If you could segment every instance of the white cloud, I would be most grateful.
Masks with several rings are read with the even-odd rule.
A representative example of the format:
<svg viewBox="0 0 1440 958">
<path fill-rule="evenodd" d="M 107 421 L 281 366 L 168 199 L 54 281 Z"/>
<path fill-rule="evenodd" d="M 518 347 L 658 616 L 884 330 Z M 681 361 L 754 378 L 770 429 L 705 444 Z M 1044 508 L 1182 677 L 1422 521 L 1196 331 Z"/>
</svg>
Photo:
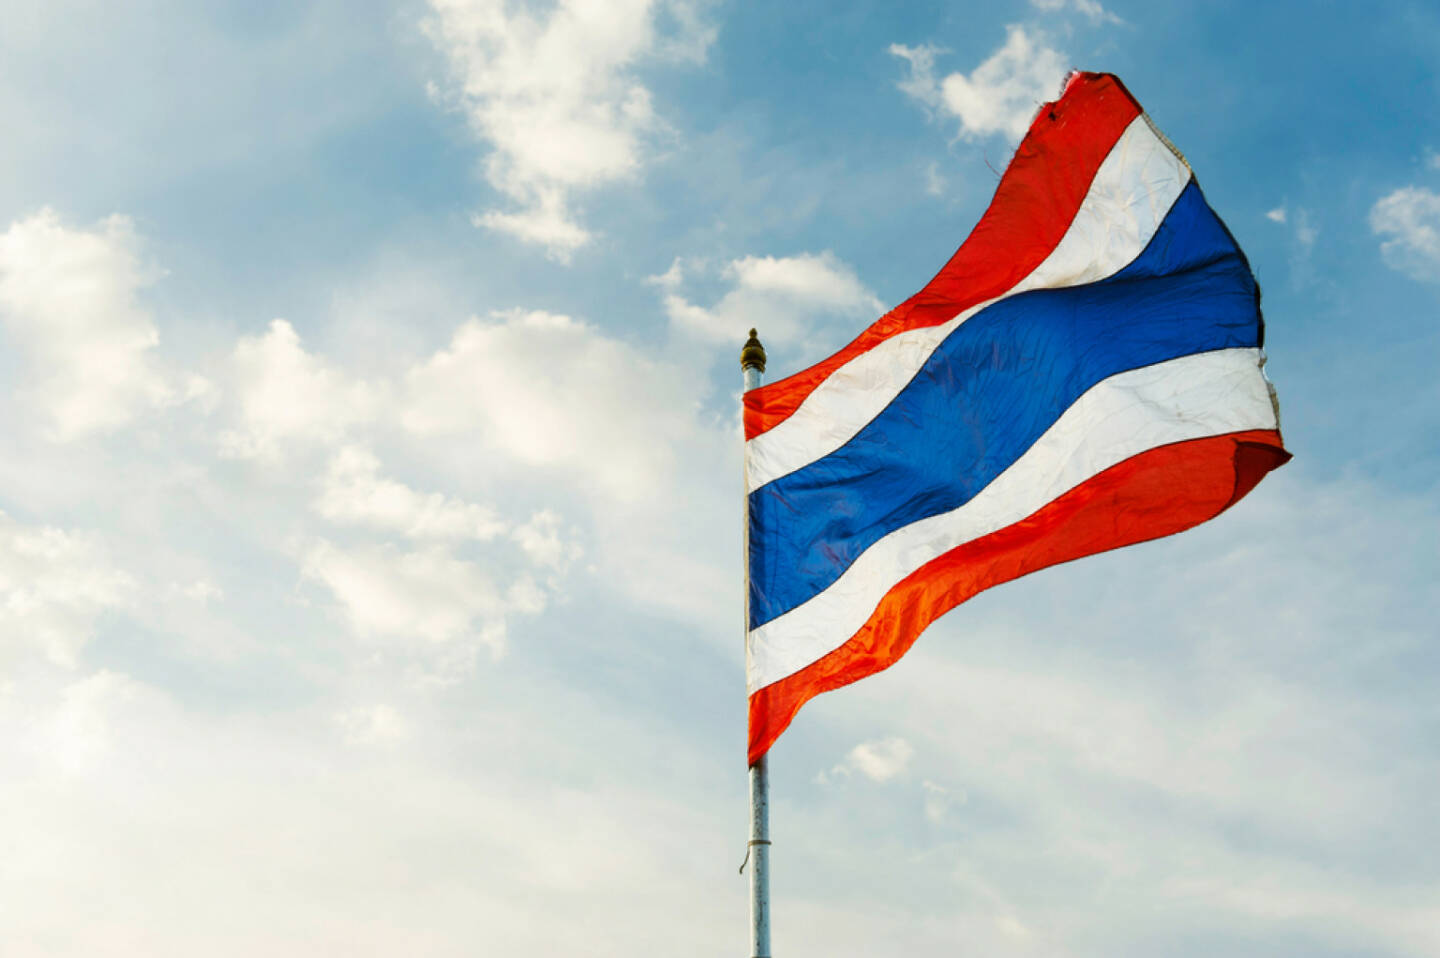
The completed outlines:
<svg viewBox="0 0 1440 958">
<path fill-rule="evenodd" d="M 536 613 L 544 607 L 544 597 L 529 579 L 519 578 L 507 588 L 478 565 L 437 547 L 408 551 L 389 546 L 370 546 L 345 549 L 323 540 L 310 547 L 303 558 L 303 574 L 324 584 L 330 590 L 353 629 L 362 636 L 401 639 L 421 639 L 435 646 L 445 646 L 439 660 L 444 671 L 462 673 L 468 669 L 477 647 L 487 647 L 494 658 L 502 655 L 506 645 L 506 616 L 513 613 Z"/>
<path fill-rule="evenodd" d="M 1270 210 L 1265 213 L 1266 218 L 1275 223 L 1283 224 L 1287 222 L 1287 211 L 1285 207 L 1281 206 Z"/>
<path fill-rule="evenodd" d="M 314 508 L 321 516 L 335 523 L 365 526 L 374 529 L 398 533 L 412 539 L 490 540 L 504 532 L 507 526 L 492 509 L 436 493 L 422 494 L 399 482 L 380 475 L 380 461 L 368 449 L 352 445 L 340 449 L 332 459 Z"/>
<path fill-rule="evenodd" d="M 1030 0 L 1032 6 L 1041 11 L 1054 12 L 1070 8 L 1086 16 L 1093 24 L 1108 23 L 1119 25 L 1125 23 L 1122 19 L 1106 9 L 1096 0 Z"/>
<path fill-rule="evenodd" d="M 471 217 L 475 226 L 508 233 L 524 242 L 546 247 L 553 259 L 567 263 L 573 251 L 586 244 L 592 236 L 588 231 L 573 221 L 563 193 L 556 189 L 537 189 L 531 207 L 515 212 L 487 211 Z"/>
<path fill-rule="evenodd" d="M 686 260 L 681 257 L 675 257 L 665 273 L 646 277 L 646 283 L 668 291 L 673 291 L 677 289 L 683 284 Z"/>
<path fill-rule="evenodd" d="M 884 313 L 884 304 L 864 285 L 852 269 L 828 251 L 789 257 L 749 256 L 732 261 L 723 270 L 732 287 L 709 309 L 693 304 L 677 291 L 682 279 L 678 260 L 663 277 L 651 277 L 651 281 L 669 290 L 664 297 L 665 309 L 674 327 L 714 343 L 743 343 L 749 328 L 759 328 L 763 341 L 783 345 L 802 340 L 818 320 L 835 316 L 870 321 Z"/>
<path fill-rule="evenodd" d="M 914 748 L 904 738 L 893 737 L 857 745 L 847 754 L 845 761 L 833 767 L 830 774 L 846 776 L 856 773 L 863 775 L 873 781 L 883 783 L 895 778 L 905 771 L 914 755 Z"/>
<path fill-rule="evenodd" d="M 1429 169 L 1440 171 L 1440 152 L 1433 149 L 1426 150 L 1425 164 Z"/>
<path fill-rule="evenodd" d="M 688 0 L 620 0 L 604 3 L 562 0 L 543 14 L 499 0 L 429 0 L 434 15 L 427 25 L 431 40 L 447 58 L 453 78 L 453 98 L 465 114 L 474 133 L 493 147 L 485 168 L 489 181 L 520 207 L 517 211 L 489 211 L 476 217 L 476 223 L 546 247 L 551 255 L 563 261 L 592 237 L 576 220 L 568 202 L 572 193 L 635 176 L 643 164 L 650 140 L 663 126 L 654 113 L 650 91 L 635 78 L 633 68 L 643 60 L 700 60 L 715 33 L 700 17 L 699 4 Z"/>
<path fill-rule="evenodd" d="M 505 535 L 535 567 L 551 574 L 551 586 L 558 586 L 558 579 L 583 552 L 579 544 L 569 537 L 560 514 L 544 508 L 519 525 L 502 519 L 495 509 L 436 493 L 422 494 L 397 481 L 380 475 L 380 460 L 366 448 L 348 445 L 334 455 L 314 507 L 319 514 L 334 523 L 352 525 L 401 535 L 409 539 L 441 542 L 490 541 Z"/>
<path fill-rule="evenodd" d="M 1377 201 L 1370 211 L 1370 224 L 1375 236 L 1389 237 L 1381 243 L 1381 253 L 1388 266 L 1417 280 L 1428 282 L 1440 282 L 1440 194 L 1424 188 L 1412 186 L 1398 189 Z"/>
<path fill-rule="evenodd" d="M 489 321 L 473 319 L 457 329 L 449 346 L 407 373 L 401 421 L 417 437 L 469 436 L 520 465 L 560 470 L 580 479 L 584 487 L 624 500 L 639 500 L 663 483 L 673 463 L 672 445 L 693 433 L 696 396 L 677 369 L 656 364 L 635 349 L 569 317 L 538 311 L 495 312 Z"/>
<path fill-rule="evenodd" d="M 0 652 L 6 659 L 24 650 L 39 651 L 50 663 L 75 668 L 80 650 L 91 637 L 101 614 L 127 605 L 137 588 L 134 578 L 114 566 L 95 537 L 50 527 L 27 527 L 0 512 Z"/>
<path fill-rule="evenodd" d="M 139 295 L 162 274 L 142 260 L 140 244 L 129 218 L 113 215 L 88 230 L 67 227 L 54 210 L 46 209 L 12 224 L 0 237 L 0 317 L 12 345 L 24 354 L 29 368 L 25 396 L 43 411 L 53 439 L 66 441 L 94 431 L 112 429 L 131 421 L 141 412 L 172 400 L 174 393 L 156 363 L 153 351 L 159 340 L 157 327 Z"/>
<path fill-rule="evenodd" d="M 219 440 L 222 455 L 235 458 L 278 459 L 290 441 L 333 442 L 341 440 L 349 426 L 373 419 L 381 407 L 383 388 L 353 378 L 305 351 L 294 328 L 284 319 L 275 319 L 262 336 L 242 338 L 233 351 L 230 364 L 232 417 L 238 425 L 221 433 Z"/>
<path fill-rule="evenodd" d="M 947 115 L 959 120 L 961 134 L 973 138 L 999 134 L 1017 142 L 1025 133 L 1039 105 L 1056 95 L 1068 70 L 1067 56 L 1047 46 L 1044 36 L 1014 24 L 1007 28 L 1007 41 L 968 76 L 956 71 L 937 81 L 933 70 L 936 48 L 925 46 L 913 48 L 894 43 L 889 52 L 908 61 L 910 74 L 898 87 L 935 114 Z"/>
</svg>

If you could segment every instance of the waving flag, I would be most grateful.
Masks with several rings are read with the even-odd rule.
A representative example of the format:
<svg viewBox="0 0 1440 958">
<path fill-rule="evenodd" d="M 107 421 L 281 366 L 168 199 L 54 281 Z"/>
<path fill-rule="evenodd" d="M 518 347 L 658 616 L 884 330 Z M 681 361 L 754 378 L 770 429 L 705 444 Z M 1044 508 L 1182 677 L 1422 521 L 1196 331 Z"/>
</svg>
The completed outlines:
<svg viewBox="0 0 1440 958">
<path fill-rule="evenodd" d="M 1114 75 L 1075 73 L 1058 101 L 1043 105 L 974 231 L 932 282 L 828 360 L 745 395 L 746 467 L 749 504 L 748 672 L 751 764 L 766 752 L 806 700 L 893 665 L 934 619 L 983 589 L 1060 562 L 1181 531 L 1220 514 L 1286 460 L 1273 393 L 1265 377 L 1259 292 L 1245 257 L 1205 200 L 1184 159 Z"/>
</svg>

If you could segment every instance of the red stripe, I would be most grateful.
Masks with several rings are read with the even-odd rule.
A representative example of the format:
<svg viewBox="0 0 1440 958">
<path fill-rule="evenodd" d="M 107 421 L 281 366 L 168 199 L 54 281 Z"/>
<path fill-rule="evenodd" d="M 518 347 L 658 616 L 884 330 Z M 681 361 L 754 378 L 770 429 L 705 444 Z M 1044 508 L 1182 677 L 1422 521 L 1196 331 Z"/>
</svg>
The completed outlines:
<svg viewBox="0 0 1440 958">
<path fill-rule="evenodd" d="M 924 565 L 887 592 L 865 625 L 839 648 L 804 669 L 755 692 L 749 699 L 749 760 L 752 765 L 782 733 L 805 702 L 821 693 L 844 686 L 893 665 L 936 618 L 983 590 L 1058 563 L 1183 531 L 1219 514 L 1250 491 L 1266 473 L 1290 460 L 1277 431 L 1257 430 L 1172 444 L 1140 453 L 1091 478 L 1018 523 L 965 544 Z"/>
<path fill-rule="evenodd" d="M 1076 73 L 1058 101 L 1043 105 L 997 187 L 992 203 L 961 247 L 926 287 L 877 321 L 846 347 L 815 366 L 744 394 L 746 439 L 753 438 L 786 419 L 821 382 L 842 365 L 897 333 L 944 323 L 968 307 L 1000 295 L 1031 273 L 1059 243 L 1080 207 L 1099 167 L 1117 140 L 1142 109 L 1117 78 L 1110 74 Z"/>
</svg>

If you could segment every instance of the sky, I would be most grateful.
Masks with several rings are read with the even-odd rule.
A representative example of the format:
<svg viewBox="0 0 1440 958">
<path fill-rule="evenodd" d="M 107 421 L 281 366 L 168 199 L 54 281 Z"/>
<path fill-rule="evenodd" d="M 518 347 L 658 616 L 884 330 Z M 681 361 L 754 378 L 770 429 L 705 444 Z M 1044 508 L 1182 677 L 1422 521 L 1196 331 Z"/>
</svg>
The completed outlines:
<svg viewBox="0 0 1440 958">
<path fill-rule="evenodd" d="M 1182 535 L 1055 568 L 984 593 L 943 617 L 894 669 L 809 703 L 771 753 L 775 953 L 790 956 L 1415 956 L 1440 954 L 1440 640 L 1440 378 L 1440 8 L 1426 1 L 1349 4 L 1047 0 L 745 4 L 716 0 L 4 1 L 0 52 L 0 939 L 11 956 L 747 954 L 745 728 L 738 349 L 759 328 L 773 379 L 823 358 L 926 282 L 972 229 L 1033 113 L 1072 68 L 1116 72 L 1178 147 L 1251 261 L 1263 290 L 1269 363 L 1293 460 L 1221 518 Z"/>
</svg>

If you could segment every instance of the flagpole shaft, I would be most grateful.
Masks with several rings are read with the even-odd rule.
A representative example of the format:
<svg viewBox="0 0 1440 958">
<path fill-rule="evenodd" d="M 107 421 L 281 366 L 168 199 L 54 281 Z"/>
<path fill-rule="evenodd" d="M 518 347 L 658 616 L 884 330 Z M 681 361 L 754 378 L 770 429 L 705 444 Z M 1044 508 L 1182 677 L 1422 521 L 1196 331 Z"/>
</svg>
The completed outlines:
<svg viewBox="0 0 1440 958">
<path fill-rule="evenodd" d="M 768 807 L 768 753 L 749 768 L 750 802 L 750 822 L 747 852 L 750 863 L 750 885 L 751 957 L 756 958 L 771 958 L 770 933 L 769 866 L 770 841 Z M 742 350 L 741 363 L 744 375 L 744 388 L 746 392 L 761 385 L 765 364 L 765 353 L 753 328 L 749 339 Z M 745 519 L 745 624 L 748 646 L 749 613 L 749 521 L 747 492 Z"/>
<path fill-rule="evenodd" d="M 768 755 L 762 757 L 749 769 L 750 791 L 750 851 L 752 867 L 750 873 L 751 955 L 755 958 L 771 958 L 770 939 L 769 855 L 770 848 L 768 812 Z"/>
</svg>

